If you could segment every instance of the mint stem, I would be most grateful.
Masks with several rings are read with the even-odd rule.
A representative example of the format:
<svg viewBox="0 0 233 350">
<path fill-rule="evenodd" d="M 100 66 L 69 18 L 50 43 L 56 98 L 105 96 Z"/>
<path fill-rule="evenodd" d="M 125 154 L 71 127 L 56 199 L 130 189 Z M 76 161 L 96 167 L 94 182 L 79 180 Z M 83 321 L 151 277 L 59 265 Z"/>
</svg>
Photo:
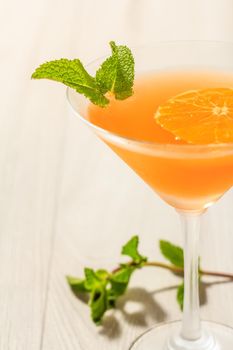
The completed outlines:
<svg viewBox="0 0 233 350">
<path fill-rule="evenodd" d="M 177 267 L 167 264 L 160 262 L 155 261 L 153 262 L 144 262 L 142 266 L 143 267 L 157 267 L 169 270 L 175 273 L 179 274 L 183 276 L 184 270 L 183 268 Z M 221 277 L 226 278 L 233 279 L 233 274 L 220 272 L 210 271 L 200 269 L 199 272 L 202 276 L 208 276 Z M 118 267 L 111 272 L 114 273 L 118 272 L 121 268 L 120 266 Z M 130 266 L 137 266 L 137 264 L 130 262 L 130 263 L 126 265 Z"/>
<path fill-rule="evenodd" d="M 201 270 L 199 271 L 201 275 L 212 276 L 218 277 L 222 277 L 226 278 L 233 279 L 233 274 L 219 272 L 211 271 Z"/>
</svg>

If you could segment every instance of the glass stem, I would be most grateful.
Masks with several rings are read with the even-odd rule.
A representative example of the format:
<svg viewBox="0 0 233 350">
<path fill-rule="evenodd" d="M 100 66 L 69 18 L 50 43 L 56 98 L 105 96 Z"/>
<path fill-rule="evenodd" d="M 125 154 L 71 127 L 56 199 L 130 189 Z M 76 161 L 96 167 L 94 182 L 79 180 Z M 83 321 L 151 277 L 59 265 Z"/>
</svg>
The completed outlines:
<svg viewBox="0 0 233 350">
<path fill-rule="evenodd" d="M 199 298 L 199 241 L 200 225 L 201 221 L 202 213 L 193 213 L 181 212 L 180 215 L 184 233 L 185 237 L 184 258 L 184 299 L 183 316 L 181 334 L 182 338 L 192 341 L 200 338 L 202 334 L 201 330 Z"/>
</svg>

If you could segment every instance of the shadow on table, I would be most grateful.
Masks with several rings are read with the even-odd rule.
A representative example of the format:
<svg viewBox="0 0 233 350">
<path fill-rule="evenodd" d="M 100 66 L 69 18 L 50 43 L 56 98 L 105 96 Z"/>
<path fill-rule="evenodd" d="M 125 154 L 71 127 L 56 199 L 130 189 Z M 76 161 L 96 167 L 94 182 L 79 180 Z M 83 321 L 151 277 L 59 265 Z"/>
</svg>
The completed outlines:
<svg viewBox="0 0 233 350">
<path fill-rule="evenodd" d="M 207 282 L 202 281 L 202 284 L 201 282 L 199 291 L 200 295 L 200 305 L 202 306 L 206 304 L 207 304 L 208 300 L 207 299 L 207 290 L 212 287 L 216 285 L 221 285 L 226 284 L 233 283 L 233 280 L 231 279 L 224 279 L 226 280 Z"/>
<path fill-rule="evenodd" d="M 167 318 L 167 314 L 160 304 L 154 299 L 153 293 L 149 292 L 142 288 L 129 288 L 126 294 L 119 299 L 117 303 L 117 310 L 119 310 L 123 316 L 124 321 L 131 325 L 145 328 L 149 326 L 148 319 L 153 319 L 154 323 L 162 322 Z M 121 328 L 118 321 L 114 315 L 110 315 L 105 317 L 100 331 L 100 334 L 104 335 L 111 339 L 119 337 L 121 333 Z"/>
<path fill-rule="evenodd" d="M 155 296 L 159 294 L 177 289 L 179 285 L 170 286 L 149 292 L 142 288 L 130 288 L 125 295 L 120 298 L 117 304 L 117 310 L 120 311 L 123 316 L 124 321 L 134 326 L 143 327 L 147 328 L 151 326 L 151 319 L 156 323 L 165 322 L 168 316 L 168 314 L 160 304 L 155 300 Z M 120 323 L 112 313 L 111 315 L 106 315 L 99 333 L 111 339 L 116 338 L 120 336 L 122 331 L 121 328 Z M 202 282 L 200 285 L 200 306 L 207 304 L 207 290 L 215 285 L 232 283 L 233 281 L 232 279 L 227 279 L 227 280 L 207 282 Z M 132 310 L 135 311 L 131 311 L 128 307 L 132 302 L 134 304 Z"/>
<path fill-rule="evenodd" d="M 100 328 L 98 333 L 112 340 L 119 337 L 122 333 L 121 322 L 117 318 L 117 312 L 121 313 L 124 321 L 135 327 L 144 327 L 145 329 L 151 326 L 153 319 L 153 323 L 158 323 L 166 321 L 168 315 L 166 310 L 155 300 L 156 295 L 177 289 L 179 285 L 174 285 L 154 290 L 149 292 L 143 288 L 129 288 L 126 294 L 119 298 L 116 309 L 105 315 L 101 328 Z M 224 279 L 226 280 L 207 282 L 202 281 L 200 288 L 200 305 L 205 305 L 207 302 L 207 290 L 213 286 L 221 284 L 233 283 L 233 279 Z M 78 298 L 87 304 L 88 297 L 85 295 L 75 293 Z"/>
</svg>

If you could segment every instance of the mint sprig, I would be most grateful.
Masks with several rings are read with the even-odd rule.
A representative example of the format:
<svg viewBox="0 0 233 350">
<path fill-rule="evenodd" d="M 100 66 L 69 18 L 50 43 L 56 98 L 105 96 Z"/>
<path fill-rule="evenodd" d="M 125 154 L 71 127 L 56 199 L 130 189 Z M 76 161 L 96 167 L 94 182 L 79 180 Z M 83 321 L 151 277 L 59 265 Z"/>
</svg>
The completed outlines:
<svg viewBox="0 0 233 350">
<path fill-rule="evenodd" d="M 95 271 L 89 268 L 84 269 L 85 278 L 81 279 L 69 276 L 67 276 L 67 281 L 75 294 L 84 293 L 88 294 L 89 298 L 89 304 L 91 311 L 92 320 L 99 325 L 106 311 L 114 307 L 118 298 L 125 293 L 133 273 L 137 269 L 141 268 L 146 261 L 146 258 L 141 255 L 138 250 L 139 237 L 135 236 L 122 248 L 122 254 L 132 257 L 132 260 L 126 264 L 120 264 L 120 266 L 110 273 L 105 270 L 99 270 Z"/>
<path fill-rule="evenodd" d="M 90 268 L 85 268 L 84 273 L 85 277 L 81 279 L 69 276 L 67 277 L 67 281 L 74 293 L 78 295 L 80 294 L 87 294 L 89 299 L 88 303 L 91 310 L 91 318 L 97 325 L 101 323 L 104 315 L 108 310 L 116 306 L 116 303 L 119 297 L 123 295 L 126 291 L 133 273 L 137 270 L 145 266 L 159 266 L 164 268 L 168 268 L 176 272 L 183 274 L 183 269 L 178 266 L 182 264 L 177 257 L 175 261 L 174 256 L 181 258 L 183 256 L 183 252 L 182 248 L 176 246 L 166 241 L 160 241 L 160 250 L 167 260 L 175 262 L 172 266 L 161 263 L 146 262 L 149 260 L 139 252 L 139 236 L 133 236 L 122 248 L 121 254 L 132 258 L 127 264 L 120 264 L 116 269 L 111 272 L 104 270 L 94 270 Z M 178 293 L 177 300 L 181 306 L 183 303 L 183 289 L 178 289 Z"/>
<path fill-rule="evenodd" d="M 135 271 L 144 267 L 158 267 L 169 270 L 182 278 L 182 281 L 178 287 L 176 293 L 176 299 L 182 311 L 183 308 L 184 298 L 184 286 L 183 275 L 184 271 L 183 267 L 184 263 L 183 259 L 184 255 L 182 248 L 167 241 L 161 240 L 159 242 L 160 250 L 162 254 L 169 262 L 169 264 L 155 261 L 148 261 L 148 259 L 140 253 L 138 248 L 139 244 L 139 236 L 133 236 L 122 248 L 122 255 L 125 255 L 131 258 L 129 262 L 124 264 L 120 264 L 117 268 L 110 272 L 106 270 L 94 270 L 90 268 L 84 268 L 84 278 L 81 279 L 69 276 L 67 277 L 67 281 L 74 293 L 78 296 L 84 295 L 88 297 L 88 303 L 90 307 L 92 320 L 98 325 L 100 324 L 106 312 L 110 309 L 115 307 L 118 299 L 126 292 L 132 276 Z M 202 275 L 210 276 L 221 277 L 233 279 L 233 274 L 208 271 L 202 270 L 199 265 L 199 278 L 200 284 Z"/>
<path fill-rule="evenodd" d="M 95 77 L 92 77 L 87 71 L 82 62 L 78 59 L 69 60 L 64 58 L 57 60 L 47 62 L 39 66 L 32 75 L 32 79 L 48 79 L 60 82 L 74 89 L 79 93 L 84 95 L 86 97 L 93 103 L 101 107 L 104 107 L 108 105 L 110 101 L 106 94 L 110 93 L 115 96 L 116 99 L 123 100 L 132 95 L 133 93 L 134 71 L 134 59 L 130 49 L 126 46 L 121 45 L 117 46 L 113 40 L 110 44 L 112 52 L 112 55 L 105 60 L 97 71 Z"/>
</svg>

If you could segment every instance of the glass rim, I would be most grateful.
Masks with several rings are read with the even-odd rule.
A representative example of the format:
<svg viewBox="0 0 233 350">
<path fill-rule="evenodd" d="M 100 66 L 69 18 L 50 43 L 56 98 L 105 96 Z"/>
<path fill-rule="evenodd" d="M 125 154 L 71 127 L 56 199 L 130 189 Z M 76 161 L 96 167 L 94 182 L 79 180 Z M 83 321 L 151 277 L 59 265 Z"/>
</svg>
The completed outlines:
<svg viewBox="0 0 233 350">
<path fill-rule="evenodd" d="M 164 143 L 160 143 L 153 141 L 148 141 L 134 138 L 126 137 L 120 134 L 112 132 L 97 125 L 93 123 L 89 120 L 83 116 L 78 111 L 73 105 L 70 98 L 70 92 L 75 91 L 72 87 L 66 87 L 66 98 L 71 109 L 74 114 L 88 126 L 95 131 L 112 138 L 120 140 L 124 142 L 129 142 L 133 144 L 144 146 L 152 147 L 153 146 L 160 149 L 169 148 L 169 150 L 183 151 L 187 150 L 192 151 L 199 150 L 209 150 L 232 149 L 233 152 L 233 143 L 221 143 L 199 144 L 180 144 Z M 154 49 L 161 46 L 182 44 L 181 45 L 195 44 L 200 45 L 208 45 L 212 44 L 219 45 L 229 46 L 233 48 L 233 42 L 212 40 L 171 40 L 167 41 L 158 41 L 155 43 L 132 46 L 131 49 L 141 50 L 146 49 Z M 107 57 L 107 54 L 98 57 L 92 60 L 84 66 L 87 68 L 97 62 Z M 77 96 L 79 94 L 76 92 Z"/>
</svg>

